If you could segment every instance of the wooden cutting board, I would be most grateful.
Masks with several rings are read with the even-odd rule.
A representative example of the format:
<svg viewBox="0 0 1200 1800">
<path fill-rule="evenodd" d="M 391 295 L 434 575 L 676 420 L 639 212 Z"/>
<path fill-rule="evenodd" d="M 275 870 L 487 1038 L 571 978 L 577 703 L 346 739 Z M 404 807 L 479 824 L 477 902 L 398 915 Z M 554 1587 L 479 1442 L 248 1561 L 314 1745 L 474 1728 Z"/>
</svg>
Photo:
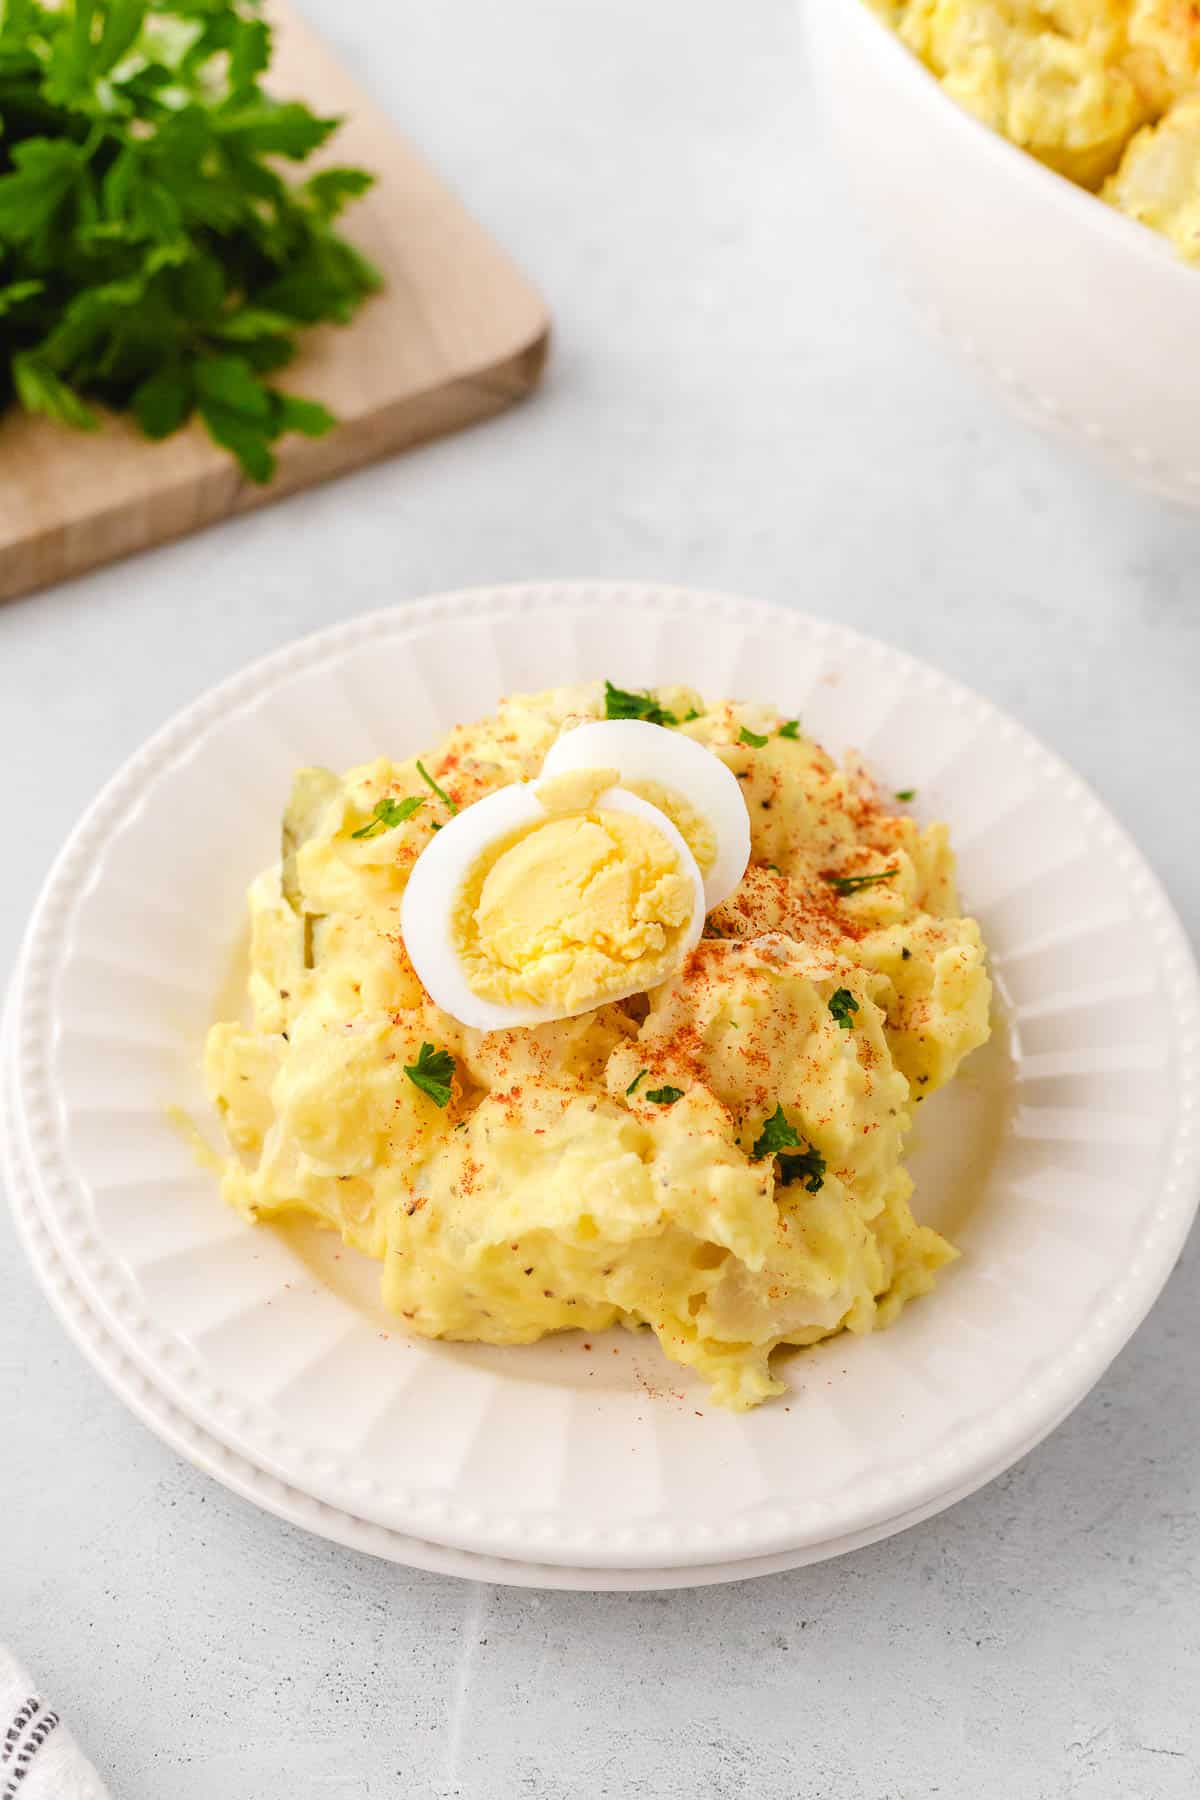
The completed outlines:
<svg viewBox="0 0 1200 1800">
<path fill-rule="evenodd" d="M 0 420 L 0 600 L 21 593 L 273 500 L 407 445 L 487 417 L 528 393 L 537 381 L 547 349 L 548 317 L 538 293 L 297 16 L 272 6 L 276 37 L 271 86 L 346 120 L 329 145 L 327 160 L 366 166 L 379 176 L 375 188 L 346 213 L 345 232 L 380 267 L 386 285 L 346 328 L 322 327 L 306 335 L 298 359 L 280 374 L 280 386 L 323 401 L 342 421 L 330 435 L 314 440 L 291 435 L 279 441 L 277 477 L 264 489 L 248 481 L 197 425 L 153 445 L 122 419 L 111 419 L 100 432 L 77 433 L 8 408 Z"/>
</svg>

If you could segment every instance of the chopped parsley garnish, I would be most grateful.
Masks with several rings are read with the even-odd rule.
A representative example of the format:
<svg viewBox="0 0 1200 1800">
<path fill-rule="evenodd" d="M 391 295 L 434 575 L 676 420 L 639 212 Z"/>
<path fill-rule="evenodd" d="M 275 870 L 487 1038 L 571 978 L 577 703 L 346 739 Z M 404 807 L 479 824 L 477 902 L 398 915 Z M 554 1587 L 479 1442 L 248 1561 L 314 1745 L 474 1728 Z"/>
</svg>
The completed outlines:
<svg viewBox="0 0 1200 1800">
<path fill-rule="evenodd" d="M 829 1002 L 829 1011 L 840 1027 L 846 1030 L 853 1029 L 853 1015 L 859 1011 L 859 1003 L 848 989 L 840 987 L 832 996 Z"/>
<path fill-rule="evenodd" d="M 826 1161 L 818 1150 L 811 1146 L 799 1155 L 780 1155 L 780 1180 L 784 1186 L 800 1182 L 809 1193 L 816 1193 L 822 1188 L 826 1169 Z"/>
<path fill-rule="evenodd" d="M 906 961 L 912 959 L 912 951 L 906 946 L 901 947 L 901 958 Z"/>
<path fill-rule="evenodd" d="M 743 725 L 739 732 L 739 742 L 756 748 L 763 748 L 768 743 L 768 736 L 755 733 Z"/>
<path fill-rule="evenodd" d="M 913 801 L 916 797 L 916 788 L 907 788 L 900 790 L 896 790 L 894 796 L 896 800 L 902 803 L 908 803 Z"/>
<path fill-rule="evenodd" d="M 367 838 L 379 831 L 392 828 L 404 822 L 426 803 L 423 796 L 410 796 L 398 801 L 388 797 L 377 802 L 370 821 L 350 835 L 355 839 Z"/>
<path fill-rule="evenodd" d="M 670 1085 L 655 1089 L 646 1091 L 645 1098 L 652 1103 L 666 1106 L 671 1105 L 683 1097 L 684 1090 Z"/>
<path fill-rule="evenodd" d="M 648 1069 L 642 1069 L 633 1079 L 626 1089 L 625 1093 L 627 1097 L 634 1095 L 641 1082 L 644 1080 L 648 1073 Z"/>
<path fill-rule="evenodd" d="M 437 797 L 441 799 L 452 814 L 457 814 L 459 808 L 450 796 L 427 771 L 422 762 L 418 759 L 416 766 L 421 777 Z"/>
<path fill-rule="evenodd" d="M 843 876 L 827 875 L 823 877 L 834 889 L 838 895 L 845 896 L 879 884 L 888 880 L 899 873 L 899 865 L 894 865 L 884 871 L 853 876 Z"/>
<path fill-rule="evenodd" d="M 681 723 L 689 723 L 702 717 L 701 712 L 693 706 L 684 716 Z"/>
<path fill-rule="evenodd" d="M 781 1104 L 777 1104 L 775 1113 L 765 1122 L 751 1153 L 755 1161 L 774 1154 L 779 1157 L 781 1182 L 784 1186 L 801 1181 L 810 1193 L 818 1192 L 823 1184 L 826 1165 L 822 1154 L 811 1146 L 800 1150 L 803 1140 L 787 1118 Z"/>
<path fill-rule="evenodd" d="M 768 1155 L 778 1154 L 781 1150 L 799 1147 L 802 1141 L 798 1133 L 788 1120 L 781 1104 L 777 1104 L 775 1113 L 765 1121 L 761 1132 L 752 1149 L 753 1160 L 759 1160 Z"/>
<path fill-rule="evenodd" d="M 800 721 L 796 719 L 791 719 L 781 726 L 777 735 L 782 738 L 793 740 L 798 739 L 800 732 Z"/>
<path fill-rule="evenodd" d="M 636 719 L 662 726 L 673 726 L 680 723 L 676 715 L 661 706 L 654 696 L 647 692 L 622 690 L 606 679 L 605 684 L 606 719 Z"/>
<path fill-rule="evenodd" d="M 440 1107 L 444 1108 L 450 1101 L 452 1080 L 456 1069 L 455 1059 L 449 1052 L 435 1049 L 431 1043 L 422 1043 L 416 1063 L 412 1065 L 405 1065 L 404 1072 L 413 1084 L 428 1096 Z"/>
</svg>

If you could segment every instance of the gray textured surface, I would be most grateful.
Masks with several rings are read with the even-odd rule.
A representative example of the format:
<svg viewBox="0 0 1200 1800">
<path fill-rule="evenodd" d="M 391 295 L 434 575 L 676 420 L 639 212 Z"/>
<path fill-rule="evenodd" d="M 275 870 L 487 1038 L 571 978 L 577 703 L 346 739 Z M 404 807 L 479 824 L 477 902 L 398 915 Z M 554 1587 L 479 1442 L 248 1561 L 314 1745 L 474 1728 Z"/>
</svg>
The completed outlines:
<svg viewBox="0 0 1200 1800">
<path fill-rule="evenodd" d="M 830 613 L 930 658 L 1008 707 L 1067 756 L 1136 832 L 1196 934 L 1200 525 L 1122 492 L 1012 424 L 917 328 L 847 210 L 810 115 L 798 21 L 790 0 L 733 8 L 714 0 L 520 0 L 412 6 L 310 0 L 309 10 L 546 289 L 558 323 L 556 356 L 541 398 L 500 422 L 86 581 L 0 609 L 0 760 L 7 788 L 0 970 L 57 843 L 94 787 L 170 712 L 253 655 L 366 606 L 460 583 L 542 575 L 646 575 L 732 588 Z M 182 1465 L 124 1413 L 65 1340 L 28 1276 L 2 1217 L 0 1631 L 38 1671 L 122 1800 L 322 1800 L 369 1796 L 815 1800 L 1191 1800 L 1200 1786 L 1200 1516 L 1199 1262 L 1191 1249 L 1147 1326 L 1073 1418 L 1015 1471 L 948 1515 L 837 1563 L 740 1586 L 661 1596 L 575 1597 L 478 1588 L 386 1567 L 283 1528 Z"/>
</svg>

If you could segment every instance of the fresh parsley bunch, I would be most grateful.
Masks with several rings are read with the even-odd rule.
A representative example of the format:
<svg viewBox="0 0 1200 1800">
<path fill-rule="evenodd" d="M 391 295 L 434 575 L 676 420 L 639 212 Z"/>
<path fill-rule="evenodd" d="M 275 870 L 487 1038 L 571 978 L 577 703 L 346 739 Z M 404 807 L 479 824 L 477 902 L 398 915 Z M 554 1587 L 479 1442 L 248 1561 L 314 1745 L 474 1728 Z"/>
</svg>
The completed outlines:
<svg viewBox="0 0 1200 1800">
<path fill-rule="evenodd" d="M 337 119 L 316 117 L 304 104 L 270 98 L 259 85 L 271 57 L 271 34 L 255 0 L 60 0 L 0 0 L 0 398 L 76 427 L 96 427 L 90 400 L 130 412 L 147 437 L 163 439 L 196 413 L 252 479 L 265 483 L 275 469 L 271 443 L 287 430 L 319 436 L 336 422 L 322 405 L 277 391 L 265 378 L 292 360 L 298 330 L 321 321 L 347 322 L 380 277 L 332 224 L 346 203 L 364 192 L 373 178 L 361 169 L 332 167 L 291 183 L 279 172 L 278 159 L 301 163 L 336 130 Z"/>
</svg>

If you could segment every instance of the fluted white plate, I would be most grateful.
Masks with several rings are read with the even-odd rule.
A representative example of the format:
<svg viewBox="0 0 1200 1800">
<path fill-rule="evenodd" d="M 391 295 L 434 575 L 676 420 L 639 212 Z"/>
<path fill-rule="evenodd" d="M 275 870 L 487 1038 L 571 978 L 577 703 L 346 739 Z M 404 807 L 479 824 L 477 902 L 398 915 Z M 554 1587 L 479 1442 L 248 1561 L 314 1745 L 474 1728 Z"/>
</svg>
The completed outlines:
<svg viewBox="0 0 1200 1800">
<path fill-rule="evenodd" d="M 41 1218 L 66 1278 L 115 1351 L 190 1425 L 268 1478 L 364 1524 L 455 1551 L 564 1568 L 663 1571 L 823 1552 L 930 1512 L 1014 1461 L 1081 1397 L 1144 1316 L 1177 1255 L 1196 1203 L 1197 977 L 1182 931 L 1137 851 L 1081 783 L 1012 721 L 926 667 L 836 626 L 748 602 L 691 592 L 596 584 L 497 589 L 437 598 L 339 626 L 259 663 L 182 714 L 129 763 L 88 812 L 52 872 L 31 926 L 13 1002 L 12 1074 L 19 1131 Z M 920 789 L 920 810 L 953 822 L 965 894 L 990 942 L 1002 1005 L 994 1041 L 919 1118 L 917 1212 L 948 1230 L 965 1253 L 935 1291 L 878 1338 L 834 1340 L 785 1364 L 791 1394 L 745 1418 L 721 1413 L 645 1339 L 560 1337 L 520 1351 L 407 1341 L 376 1304 L 374 1266 L 314 1232 L 251 1229 L 225 1210 L 166 1117 L 173 1103 L 204 1117 L 198 1054 L 207 1023 L 230 1004 L 247 880 L 273 852 L 281 799 L 297 764 L 407 754 L 511 691 L 607 674 L 625 685 L 684 680 L 708 692 L 777 701 L 833 749 L 863 748 L 890 784 Z"/>
</svg>

